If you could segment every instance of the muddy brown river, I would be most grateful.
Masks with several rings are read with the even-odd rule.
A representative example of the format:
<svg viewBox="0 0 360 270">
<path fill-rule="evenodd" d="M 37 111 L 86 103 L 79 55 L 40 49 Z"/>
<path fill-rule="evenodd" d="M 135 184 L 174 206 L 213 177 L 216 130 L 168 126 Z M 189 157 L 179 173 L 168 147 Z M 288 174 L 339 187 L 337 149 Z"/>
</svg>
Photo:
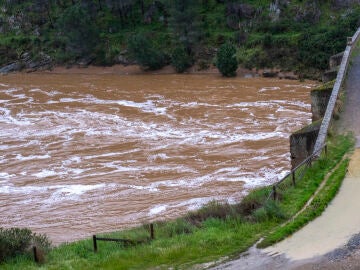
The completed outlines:
<svg viewBox="0 0 360 270">
<path fill-rule="evenodd" d="M 250 189 L 275 182 L 290 169 L 289 134 L 311 121 L 309 92 L 314 82 L 304 82 L 258 78 L 241 78 L 225 79 L 216 74 L 200 75 L 168 75 L 60 74 L 42 74 L 0 75 L 0 227 L 28 227 L 36 232 L 48 234 L 55 244 L 83 238 L 96 233 L 116 230 L 154 220 L 172 218 L 194 209 L 214 199 L 233 203 L 239 201 Z"/>
</svg>

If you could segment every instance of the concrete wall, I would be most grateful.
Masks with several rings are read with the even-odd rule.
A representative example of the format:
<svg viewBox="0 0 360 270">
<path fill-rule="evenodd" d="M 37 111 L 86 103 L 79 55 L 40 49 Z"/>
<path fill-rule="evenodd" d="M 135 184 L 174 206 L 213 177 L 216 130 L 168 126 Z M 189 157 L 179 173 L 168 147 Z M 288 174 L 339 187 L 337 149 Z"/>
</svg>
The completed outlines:
<svg viewBox="0 0 360 270">
<path fill-rule="evenodd" d="M 325 114 L 327 107 L 332 91 L 332 86 L 327 88 L 321 89 L 315 89 L 311 91 L 311 103 L 312 121 L 314 122 L 323 118 Z"/>
<path fill-rule="evenodd" d="M 290 144 L 291 164 L 293 169 L 309 156 L 312 154 L 317 137 L 320 129 L 321 121 L 317 121 L 313 123 L 294 133 L 290 137 Z"/>
</svg>

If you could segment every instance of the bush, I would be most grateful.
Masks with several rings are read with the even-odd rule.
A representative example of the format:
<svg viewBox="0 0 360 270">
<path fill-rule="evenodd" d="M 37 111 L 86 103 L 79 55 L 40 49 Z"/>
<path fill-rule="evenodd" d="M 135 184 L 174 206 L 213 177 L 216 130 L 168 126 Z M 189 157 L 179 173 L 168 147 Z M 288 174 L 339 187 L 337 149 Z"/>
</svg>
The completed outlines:
<svg viewBox="0 0 360 270">
<path fill-rule="evenodd" d="M 36 246 L 45 251 L 49 250 L 51 245 L 50 241 L 46 235 L 39 235 L 35 233 L 28 229 L 12 228 L 8 229 L 0 228 L 0 262 L 1 262 L 19 255 L 27 254 L 30 250 L 31 246 Z"/>
<path fill-rule="evenodd" d="M 186 52 L 185 48 L 181 47 L 176 47 L 172 53 L 171 58 L 171 64 L 175 69 L 178 73 L 182 73 L 193 64 L 193 60 L 191 56 Z"/>
<path fill-rule="evenodd" d="M 236 50 L 235 46 L 229 43 L 224 43 L 220 48 L 217 54 L 216 66 L 222 74 L 224 76 L 230 77 L 232 76 L 236 76 L 236 72 L 238 65 L 238 63 L 236 59 Z"/>
<path fill-rule="evenodd" d="M 138 64 L 145 68 L 152 70 L 160 69 L 162 67 L 166 64 L 166 59 L 164 53 L 160 50 L 150 41 L 151 39 L 147 37 L 143 34 L 138 34 L 131 37 L 128 42 L 128 49 L 130 56 L 136 60 Z"/>
</svg>

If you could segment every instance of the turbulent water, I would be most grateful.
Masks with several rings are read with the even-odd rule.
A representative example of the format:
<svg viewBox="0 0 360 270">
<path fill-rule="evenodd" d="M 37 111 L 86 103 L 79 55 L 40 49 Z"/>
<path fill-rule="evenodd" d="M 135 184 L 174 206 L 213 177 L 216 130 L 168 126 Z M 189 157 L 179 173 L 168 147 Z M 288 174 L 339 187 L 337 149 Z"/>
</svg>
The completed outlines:
<svg viewBox="0 0 360 270">
<path fill-rule="evenodd" d="M 289 169 L 289 134 L 311 121 L 309 93 L 312 84 L 293 81 L 254 78 L 250 79 L 224 79 L 217 75 L 136 75 L 130 76 L 108 75 L 50 74 L 17 74 L 0 77 L 0 227 L 28 227 L 37 232 L 47 233 L 55 243 L 83 238 L 94 233 L 115 230 L 156 219 L 175 217 L 214 199 L 234 202 L 240 199 L 249 189 L 274 182 Z"/>
</svg>

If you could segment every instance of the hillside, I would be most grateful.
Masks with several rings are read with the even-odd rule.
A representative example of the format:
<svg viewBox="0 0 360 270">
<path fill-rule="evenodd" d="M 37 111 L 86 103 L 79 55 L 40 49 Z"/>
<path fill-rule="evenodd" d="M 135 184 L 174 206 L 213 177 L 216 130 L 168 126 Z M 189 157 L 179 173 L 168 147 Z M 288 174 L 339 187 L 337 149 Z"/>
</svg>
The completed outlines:
<svg viewBox="0 0 360 270">
<path fill-rule="evenodd" d="M 170 63 L 180 67 L 179 72 L 192 65 L 196 65 L 197 69 L 206 69 L 213 62 L 218 47 L 229 41 L 236 45 L 238 63 L 245 68 L 276 68 L 295 71 L 304 76 L 315 78 L 327 67 L 329 56 L 342 51 L 346 43 L 346 37 L 351 36 L 359 24 L 360 0 L 327 0 L 321 1 L 299 0 L 245 0 L 241 1 L 211 0 L 104 0 L 38 0 L 34 1 L 14 0 L 2 0 L 0 4 L 0 66 L 10 65 L 7 71 L 18 70 L 24 68 L 36 70 L 49 68 L 54 65 L 107 65 L 140 63 L 146 68 L 156 69 Z M 138 60 L 144 60 L 145 64 Z"/>
</svg>

